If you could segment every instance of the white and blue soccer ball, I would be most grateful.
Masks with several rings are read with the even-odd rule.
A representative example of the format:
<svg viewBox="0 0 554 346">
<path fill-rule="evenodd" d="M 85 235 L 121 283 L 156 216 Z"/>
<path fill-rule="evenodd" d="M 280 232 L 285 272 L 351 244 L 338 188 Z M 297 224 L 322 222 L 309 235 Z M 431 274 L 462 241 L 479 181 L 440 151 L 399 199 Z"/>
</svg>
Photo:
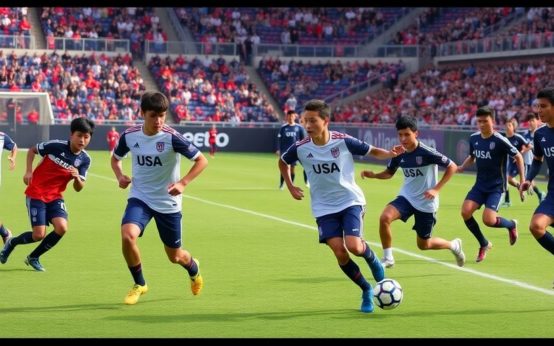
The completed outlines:
<svg viewBox="0 0 554 346">
<path fill-rule="evenodd" d="M 387 310 L 393 309 L 397 307 L 402 302 L 403 296 L 403 290 L 399 283 L 395 279 L 386 278 L 379 282 L 378 282 L 374 288 L 374 301 L 377 306 L 382 309 Z"/>
</svg>

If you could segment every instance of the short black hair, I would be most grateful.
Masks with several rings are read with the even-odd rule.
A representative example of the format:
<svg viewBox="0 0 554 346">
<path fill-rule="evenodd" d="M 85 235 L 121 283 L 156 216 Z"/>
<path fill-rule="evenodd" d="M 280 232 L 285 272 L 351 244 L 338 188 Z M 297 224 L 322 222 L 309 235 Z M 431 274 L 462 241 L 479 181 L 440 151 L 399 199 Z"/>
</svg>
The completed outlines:
<svg viewBox="0 0 554 346">
<path fill-rule="evenodd" d="M 488 106 L 483 106 L 478 109 L 476 113 L 476 116 L 489 116 L 493 119 L 495 119 L 495 113 L 494 109 Z"/>
<path fill-rule="evenodd" d="M 157 113 L 161 113 L 166 112 L 169 108 L 169 101 L 165 95 L 159 92 L 145 91 L 141 98 L 141 110 L 144 112 L 149 111 L 153 111 Z"/>
<path fill-rule="evenodd" d="M 550 86 L 547 87 L 539 91 L 537 95 L 537 99 L 539 98 L 543 98 L 548 99 L 551 104 L 554 105 L 554 87 Z"/>
<path fill-rule="evenodd" d="M 286 114 L 287 115 L 296 114 L 296 111 L 294 110 L 288 110 Z"/>
<path fill-rule="evenodd" d="M 412 116 L 407 115 L 409 116 L 402 116 L 398 118 L 395 125 L 397 130 L 407 129 L 408 128 L 415 132 L 416 131 L 418 130 L 417 120 Z"/>
<path fill-rule="evenodd" d="M 323 119 L 330 118 L 331 112 L 330 107 L 325 101 L 318 99 L 312 99 L 307 102 L 304 107 L 305 112 L 306 111 L 314 111 L 318 112 L 320 117 Z"/>
<path fill-rule="evenodd" d="M 95 127 L 95 123 L 91 120 L 87 118 L 83 117 L 79 117 L 72 120 L 70 126 L 70 130 L 72 134 L 77 131 L 84 133 L 88 133 L 92 136 Z"/>
<path fill-rule="evenodd" d="M 538 115 L 534 112 L 529 112 L 526 117 L 527 121 L 531 120 L 532 119 L 538 119 Z"/>
</svg>

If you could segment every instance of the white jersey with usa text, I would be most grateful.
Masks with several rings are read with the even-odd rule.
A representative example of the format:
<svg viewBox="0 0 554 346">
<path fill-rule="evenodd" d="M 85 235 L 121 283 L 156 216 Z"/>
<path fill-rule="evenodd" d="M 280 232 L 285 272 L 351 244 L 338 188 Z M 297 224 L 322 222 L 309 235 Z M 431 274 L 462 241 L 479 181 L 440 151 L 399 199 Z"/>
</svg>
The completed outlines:
<svg viewBox="0 0 554 346">
<path fill-rule="evenodd" d="M 322 146 L 315 145 L 309 137 L 297 142 L 288 149 L 280 158 L 289 165 L 299 159 L 307 175 L 310 186 L 311 205 L 313 217 L 318 217 L 339 212 L 353 205 L 365 205 L 366 201 L 363 192 L 355 182 L 355 175 L 353 155 L 359 155 L 364 156 L 368 154 L 372 147 L 367 143 L 342 133 L 331 131 L 329 142 Z"/>
<path fill-rule="evenodd" d="M 429 213 L 436 212 L 439 206 L 439 195 L 432 199 L 426 199 L 424 193 L 428 190 L 436 186 L 438 179 L 438 166 L 447 167 L 452 163 L 450 159 L 434 149 L 427 146 L 420 141 L 418 147 L 411 152 L 405 152 L 390 160 L 387 166 L 387 170 L 394 174 L 399 167 L 402 169 L 404 176 L 404 182 L 399 194 L 408 200 L 414 208 L 420 211 Z"/>
<path fill-rule="evenodd" d="M 180 212 L 182 205 L 182 195 L 172 196 L 168 193 L 168 186 L 180 180 L 180 160 L 181 154 L 191 160 L 195 160 L 201 153 L 195 146 L 184 138 L 180 133 L 165 124 L 160 132 L 151 136 L 144 134 L 142 124 L 128 129 L 122 134 L 114 151 L 114 157 L 119 160 L 123 159 L 130 150 L 132 154 L 132 180 L 129 198 L 138 198 L 154 210 L 165 214 Z"/>
</svg>

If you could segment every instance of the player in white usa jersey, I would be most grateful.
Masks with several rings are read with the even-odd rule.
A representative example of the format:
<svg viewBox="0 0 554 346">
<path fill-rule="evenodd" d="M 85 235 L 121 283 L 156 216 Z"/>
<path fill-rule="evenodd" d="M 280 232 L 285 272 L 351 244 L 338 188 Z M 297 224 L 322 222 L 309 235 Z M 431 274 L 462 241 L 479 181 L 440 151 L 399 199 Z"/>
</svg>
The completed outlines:
<svg viewBox="0 0 554 346">
<path fill-rule="evenodd" d="M 295 143 L 283 153 L 278 163 L 280 171 L 291 194 L 294 199 L 301 200 L 304 196 L 302 189 L 293 185 L 289 167 L 291 163 L 299 160 L 307 173 L 310 190 L 312 212 L 318 225 L 319 243 L 326 243 L 333 252 L 342 271 L 362 289 L 362 297 L 361 312 L 368 313 L 373 311 L 373 293 L 371 285 L 362 275 L 359 266 L 349 257 L 349 252 L 366 260 L 376 281 L 381 281 L 384 277 L 384 270 L 380 262 L 363 238 L 363 218 L 366 202 L 363 193 L 355 181 L 353 155 L 372 155 L 381 159 L 387 159 L 395 156 L 402 152 L 402 147 L 398 146 L 389 151 L 375 147 L 342 133 L 329 131 L 330 108 L 323 100 L 310 100 L 304 107 L 304 125 L 309 137 Z"/>
<path fill-rule="evenodd" d="M 17 146 L 15 142 L 6 134 L 0 131 L 0 168 L 1 166 L 1 161 L 2 149 L 9 150 L 10 154 L 8 158 L 10 164 L 8 169 L 12 171 L 15 169 L 16 161 L 15 161 L 17 154 Z M 12 234 L 10 230 L 4 227 L 3 223 L 0 220 L 0 235 L 2 238 L 4 244 L 11 238 Z"/>
<path fill-rule="evenodd" d="M 391 179 L 399 167 L 403 170 L 405 180 L 398 197 L 387 205 L 381 214 L 379 231 L 384 252 L 382 263 L 387 267 L 391 267 L 395 264 L 392 254 L 392 243 L 391 222 L 400 219 L 405 222 L 414 214 L 415 221 L 413 228 L 416 232 L 417 247 L 422 250 L 431 250 L 450 249 L 454 255 L 458 266 L 463 266 L 465 262 L 465 255 L 462 250 L 462 241 L 458 238 L 451 241 L 431 236 L 436 220 L 435 216 L 439 205 L 438 193 L 455 173 L 457 169 L 457 165 L 447 157 L 417 140 L 418 132 L 416 119 L 410 116 L 405 116 L 397 119 L 396 126 L 399 140 L 406 152 L 392 159 L 385 170 L 379 173 L 368 170 L 361 171 L 361 178 Z M 437 182 L 437 165 L 447 168 L 441 180 Z"/>
<path fill-rule="evenodd" d="M 120 187 L 125 188 L 132 183 L 131 189 L 121 228 L 123 254 L 135 283 L 124 300 L 125 304 L 136 304 L 140 296 L 148 290 L 142 271 L 140 253 L 137 242 L 150 220 L 154 218 L 168 258 L 173 263 L 178 263 L 186 269 L 190 277 L 192 294 L 198 295 L 204 285 L 198 266 L 198 261 L 187 251 L 181 248 L 181 195 L 187 185 L 201 173 L 209 162 L 201 152 L 178 132 L 164 124 L 169 102 L 165 95 L 158 92 L 144 92 L 141 101 L 141 114 L 144 119 L 144 124 L 127 129 L 120 138 L 111 160 L 111 165 Z M 133 155 L 133 179 L 123 173 L 121 160 L 130 151 Z M 195 162 L 184 177 L 180 178 L 180 155 L 182 155 Z"/>
</svg>

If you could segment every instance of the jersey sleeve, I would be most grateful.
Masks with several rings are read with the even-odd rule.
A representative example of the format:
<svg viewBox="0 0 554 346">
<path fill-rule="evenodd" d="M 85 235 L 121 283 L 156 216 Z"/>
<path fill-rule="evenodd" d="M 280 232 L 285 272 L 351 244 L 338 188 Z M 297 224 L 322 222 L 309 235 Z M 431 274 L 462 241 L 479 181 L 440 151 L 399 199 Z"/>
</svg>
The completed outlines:
<svg viewBox="0 0 554 346">
<path fill-rule="evenodd" d="M 3 149 L 10 150 L 10 151 L 14 148 L 15 144 L 15 142 L 6 134 L 4 134 L 4 144 Z"/>
<path fill-rule="evenodd" d="M 368 154 L 371 149 L 371 145 L 365 142 L 353 137 L 348 137 L 344 138 L 345 143 L 348 149 L 352 154 L 357 155 L 364 156 Z"/>
<path fill-rule="evenodd" d="M 125 156 L 130 150 L 126 142 L 126 133 L 124 132 L 120 137 L 116 146 L 114 150 L 113 156 L 118 160 L 122 160 Z"/>
<path fill-rule="evenodd" d="M 543 150 L 542 150 L 539 138 L 535 132 L 535 135 L 533 139 L 533 147 L 532 152 L 533 150 L 533 155 L 538 158 L 542 158 L 543 156 Z"/>
<path fill-rule="evenodd" d="M 509 142 L 509 140 L 504 137 L 501 137 L 497 142 L 505 147 L 506 150 L 508 155 L 511 157 L 512 157 L 516 156 L 519 152 L 517 148 Z"/>
<path fill-rule="evenodd" d="M 296 144 L 292 144 L 281 156 L 281 160 L 285 162 L 287 164 L 291 164 L 297 161 L 298 159 L 298 155 L 297 150 L 298 146 Z"/>
<path fill-rule="evenodd" d="M 468 154 L 473 158 L 475 158 L 474 151 L 474 145 L 471 137 L 470 136 L 469 145 L 469 152 Z"/>
<path fill-rule="evenodd" d="M 190 160 L 194 160 L 201 154 L 200 150 L 187 140 L 179 133 L 176 130 L 172 135 L 172 144 L 174 151 L 179 153 L 186 157 Z"/>
<path fill-rule="evenodd" d="M 386 169 L 392 174 L 394 174 L 397 170 L 399 166 L 402 155 L 400 155 L 390 159 L 387 165 Z"/>
<path fill-rule="evenodd" d="M 446 156 L 439 152 L 434 150 L 430 150 L 426 156 L 426 160 L 431 164 L 436 164 L 443 167 L 448 167 L 452 161 Z"/>
<path fill-rule="evenodd" d="M 49 140 L 51 141 L 41 142 L 36 144 L 37 151 L 39 155 L 43 157 L 48 154 L 53 152 L 51 151 L 56 147 L 59 142 L 60 141 L 54 140 Z"/>
</svg>

